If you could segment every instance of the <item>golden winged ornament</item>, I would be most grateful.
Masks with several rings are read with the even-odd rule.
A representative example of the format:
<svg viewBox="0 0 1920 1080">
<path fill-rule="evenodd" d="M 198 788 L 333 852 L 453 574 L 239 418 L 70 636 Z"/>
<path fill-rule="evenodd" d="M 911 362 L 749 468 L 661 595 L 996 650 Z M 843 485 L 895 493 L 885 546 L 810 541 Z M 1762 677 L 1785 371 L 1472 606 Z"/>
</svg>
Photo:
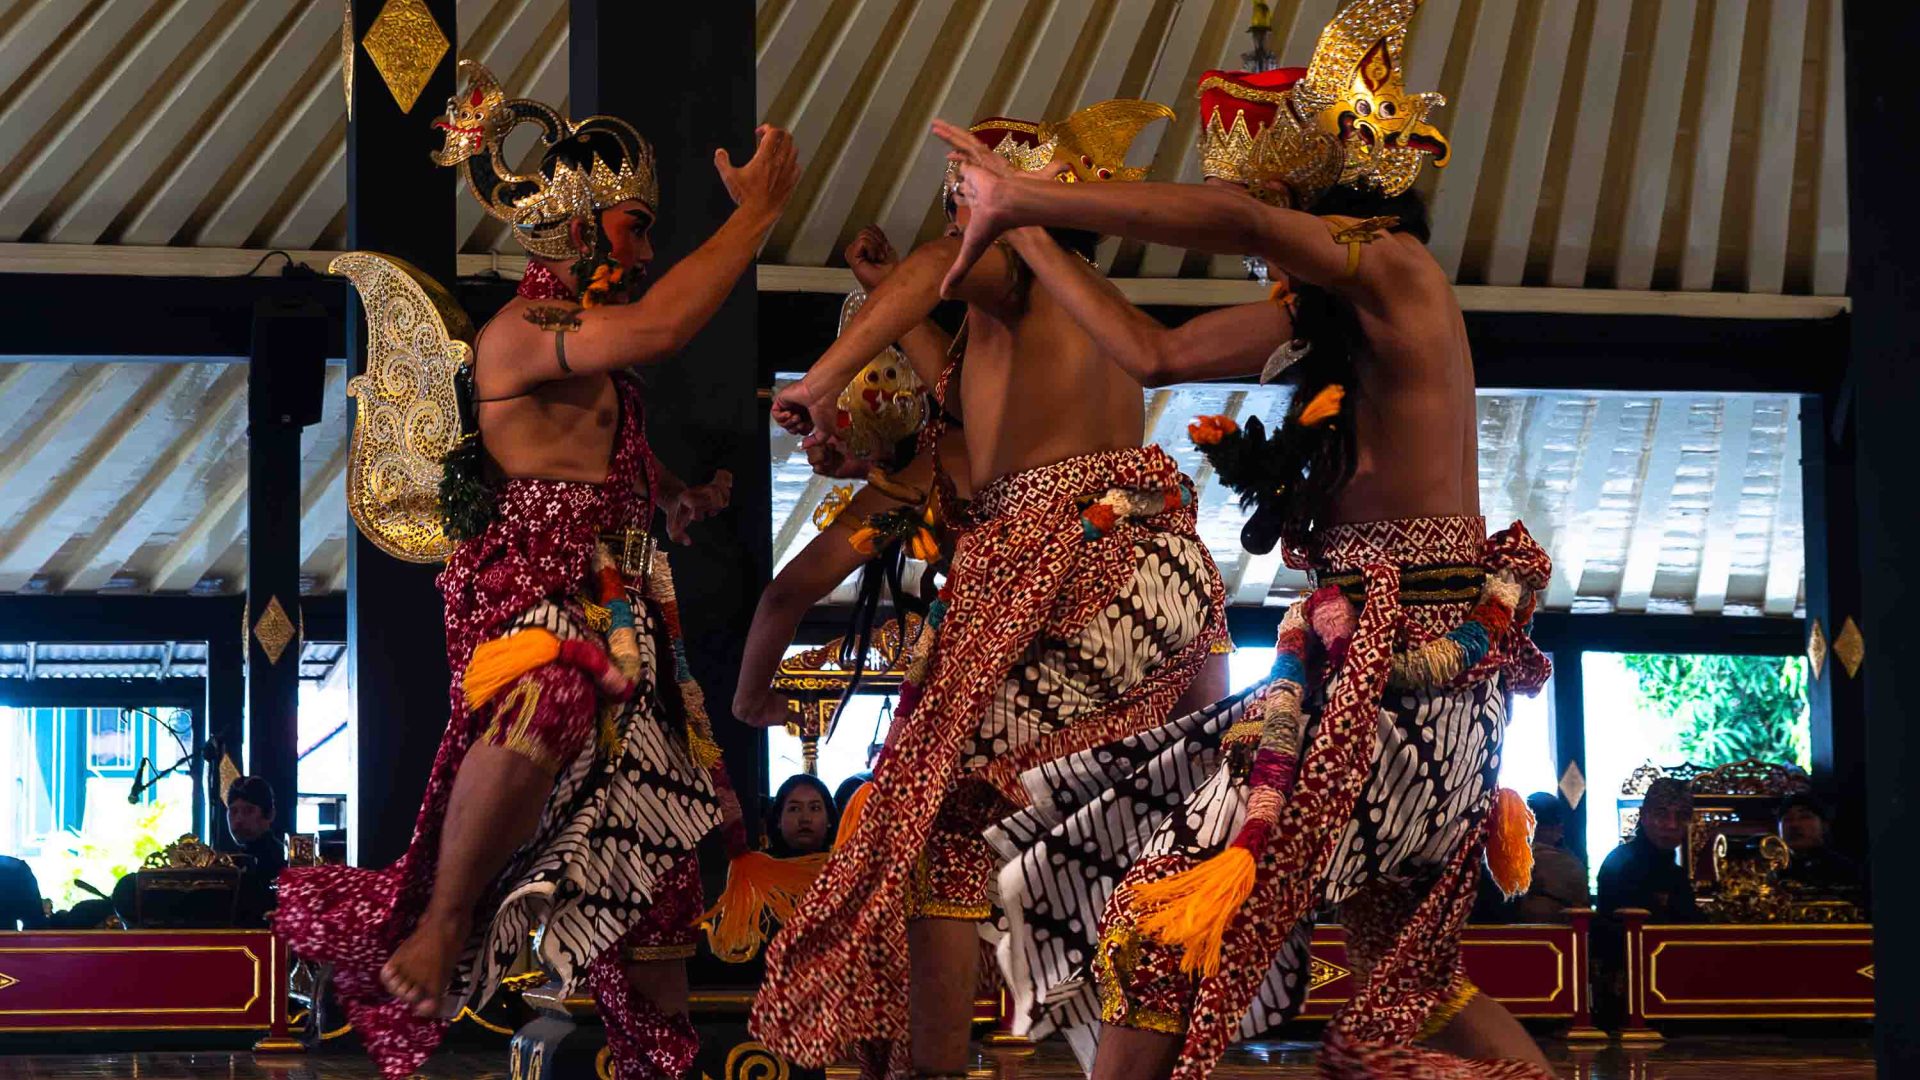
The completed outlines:
<svg viewBox="0 0 1920 1080">
<path fill-rule="evenodd" d="M 444 531 L 437 501 L 443 460 L 463 435 L 456 380 L 462 367 L 472 362 L 473 324 L 451 294 L 428 274 L 398 258 L 357 250 L 335 258 L 328 271 L 348 277 L 359 294 L 368 322 L 367 370 L 349 381 L 346 393 L 357 402 L 347 476 L 349 511 L 360 530 L 380 549 L 407 562 L 430 563 L 444 560 L 456 546 Z"/>
</svg>

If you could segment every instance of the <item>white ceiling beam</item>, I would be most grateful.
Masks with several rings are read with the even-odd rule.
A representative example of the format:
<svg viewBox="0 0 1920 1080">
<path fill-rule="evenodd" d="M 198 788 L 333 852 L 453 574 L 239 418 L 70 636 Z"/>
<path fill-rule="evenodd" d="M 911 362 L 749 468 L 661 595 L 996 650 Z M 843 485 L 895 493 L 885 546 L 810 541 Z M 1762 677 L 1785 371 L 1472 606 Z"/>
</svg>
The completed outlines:
<svg viewBox="0 0 1920 1080">
<path fill-rule="evenodd" d="M 245 398 L 246 370 L 237 365 L 222 373 L 209 389 L 203 405 L 134 486 L 115 505 L 68 561 L 76 569 L 62 581 L 56 582 L 54 591 L 95 592 L 112 579 L 150 536 L 159 520 L 185 498 L 199 481 L 201 470 L 191 464 L 196 452 L 208 450 L 215 461 L 231 452 L 237 443 L 244 449 L 244 426 L 237 407 Z"/>
<path fill-rule="evenodd" d="M 1799 124 L 1803 68 L 1807 50 L 1808 0 L 1772 0 L 1758 140 L 1754 195 L 1748 223 L 1746 289 L 1755 293 L 1778 293 L 1784 289 Z"/>
<path fill-rule="evenodd" d="M 49 521 L 96 475 L 101 465 L 123 445 L 130 435 L 146 426 L 155 415 L 154 406 L 171 391 L 189 367 L 183 363 L 152 368 L 144 381 L 105 423 L 96 427 L 94 436 L 65 469 L 33 499 L 0 539 L 0 593 L 16 592 L 41 571 L 45 563 L 72 536 L 73 527 L 49 527 Z M 96 412 L 104 412 L 108 401 L 90 402 Z"/>
<path fill-rule="evenodd" d="M 1572 117 L 1572 139 L 1566 182 L 1563 189 L 1549 276 L 1551 285 L 1570 288 L 1583 286 L 1588 272 L 1591 243 L 1605 171 L 1608 146 L 1626 48 L 1632 3 L 1596 2 L 1591 32 L 1585 43 L 1586 63 L 1578 112 Z"/>
<path fill-rule="evenodd" d="M 294 83 L 322 48 L 339 48 L 342 16 L 339 4 L 310 1 L 288 31 L 226 100 L 224 107 L 186 157 L 129 221 L 120 240 L 130 245 L 165 245 L 171 243 L 226 171 L 260 130 L 279 123 L 279 108 L 294 91 Z M 334 100 L 344 103 L 334 82 Z"/>
<path fill-rule="evenodd" d="M 1228 595 L 1227 603 L 1241 606 L 1262 606 L 1274 591 L 1276 576 L 1286 570 L 1282 546 L 1277 546 L 1266 554 L 1256 555 L 1249 554 L 1245 558 L 1245 566 L 1238 589 Z"/>
<path fill-rule="evenodd" d="M 1847 288 L 1848 212 L 1846 151 L 1845 68 L 1841 2 L 1830 3 L 1823 71 L 1820 166 L 1817 175 L 1816 237 L 1812 285 L 1814 294 L 1828 296 L 1844 294 Z"/>
<path fill-rule="evenodd" d="M 1197 170 L 1195 144 L 1199 122 L 1197 86 L 1190 78 L 1214 4 L 1196 0 L 1186 0 L 1174 8 L 1170 22 L 1164 31 L 1145 93 L 1146 99 L 1170 104 L 1177 114 L 1168 124 L 1156 124 L 1143 133 L 1139 145 L 1150 161 L 1150 179 L 1172 179 L 1191 166 Z M 1112 256 L 1101 258 L 1102 268 L 1111 270 Z"/>
<path fill-rule="evenodd" d="M 1545 603 L 1546 610 L 1567 611 L 1577 595 L 1588 557 L 1591 518 L 1598 507 L 1610 469 L 1613 455 L 1620 442 L 1627 398 L 1621 395 L 1610 395 L 1601 398 L 1595 409 L 1588 433 L 1582 444 L 1571 506 L 1564 529 L 1555 536 L 1550 546 L 1552 555 L 1552 573 Z"/>
<path fill-rule="evenodd" d="M 1154 5 L 1146 3 L 1117 5 L 1100 43 L 1095 50 L 1092 62 L 1072 107 L 1078 108 L 1117 96 L 1131 55 L 1144 33 Z M 1136 142 L 1130 160 L 1141 161 L 1150 158 L 1152 147 Z M 1181 104 L 1177 99 L 1157 99 L 1149 95 L 1147 100 L 1162 100 L 1178 111 Z M 1169 125 L 1163 123 L 1154 125 L 1153 130 L 1156 135 Z"/>
<path fill-rule="evenodd" d="M 162 47 L 158 35 L 139 47 L 144 63 L 115 76 L 124 85 L 121 100 L 145 89 L 159 74 L 160 60 L 171 62 L 176 53 L 189 49 L 196 55 L 187 71 L 170 88 L 163 108 L 152 110 L 117 148 L 109 161 L 94 171 L 93 177 L 77 198 L 54 219 L 45 236 L 53 243 L 93 244 L 152 178 L 169 153 L 192 134 L 191 126 L 211 107 L 232 78 L 234 59 L 256 53 L 285 16 L 285 11 L 272 4 L 248 4 L 234 18 L 211 28 L 210 37 L 168 45 L 166 57 L 152 55 Z M 104 105 L 94 110 L 109 113 L 96 128 L 123 118 L 126 108 Z M 37 168 L 75 170 L 79 162 L 55 166 L 57 151 L 45 158 Z M 190 28 L 216 12 L 215 5 L 201 5 L 203 18 L 192 23 L 174 20 Z M 75 152 L 92 152 L 98 138 Z"/>
<path fill-rule="evenodd" d="M 1693 398 L 1688 395 L 1674 394 L 1655 398 L 1658 412 L 1653 425 L 1652 440 L 1641 479 L 1641 485 L 1618 593 L 1617 610 L 1624 612 L 1644 612 L 1648 606 L 1665 538 L 1667 512 L 1685 447 Z"/>
<path fill-rule="evenodd" d="M 115 364 L 89 365 L 88 370 L 73 373 L 52 403 L 43 410 L 36 410 L 26 431 L 0 452 L 0 491 L 4 491 L 13 479 L 86 408 L 92 398 L 118 374 L 122 366 Z"/>
<path fill-rule="evenodd" d="M 830 161 L 807 161 L 806 168 L 827 170 L 814 201 L 786 249 L 784 262 L 808 266 L 823 266 L 834 257 L 840 235 L 849 225 L 865 225 L 847 221 L 867 175 L 874 167 L 882 149 L 909 106 L 908 93 L 928 63 L 939 32 L 951 12 L 945 5 L 917 4 L 913 10 L 897 44 L 879 74 L 873 91 L 867 98 L 841 152 Z"/>
<path fill-rule="evenodd" d="M 782 94 L 817 26 L 819 14 L 826 10 L 827 4 L 818 2 L 808 4 L 804 0 L 786 6 L 758 50 L 756 61 L 756 116 L 767 118 L 773 101 Z M 803 6 L 808 7 L 813 18 L 795 16 L 795 9 Z"/>
<path fill-rule="evenodd" d="M 1492 243 L 1487 279 L 1490 284 L 1516 286 L 1523 280 L 1557 115 L 1578 0 L 1548 0 L 1532 17 L 1537 19 L 1525 93 L 1522 98 Z"/>
<path fill-rule="evenodd" d="M 188 527 L 176 537 L 161 555 L 147 583 L 147 591 L 155 593 L 183 592 L 192 588 L 227 550 L 244 527 L 246 517 L 244 502 L 247 486 L 247 469 L 237 468 L 218 486 L 207 491 L 206 501 Z"/>
<path fill-rule="evenodd" d="M 1065 60 L 1071 55 L 1082 30 L 1092 14 L 1092 0 L 1053 0 L 1041 26 L 1014 81 L 1004 115 L 1033 120 L 1051 119 L 1043 115 L 1066 70 Z M 999 60 L 998 56 L 989 54 L 981 60 Z"/>
<path fill-rule="evenodd" d="M 1661 0 L 1647 87 L 1637 140 L 1629 171 L 1629 194 L 1616 263 L 1616 287 L 1628 289 L 1650 288 L 1676 149 L 1674 134 L 1679 124 L 1696 14 L 1696 0 Z"/>
<path fill-rule="evenodd" d="M 1695 614 L 1719 614 L 1724 611 L 1733 559 L 1740 508 L 1744 493 L 1757 399 L 1753 395 L 1733 394 L 1724 399 L 1721 437 L 1715 470 L 1713 495 L 1705 524 L 1693 606 Z M 1787 453 L 1797 453 L 1797 447 L 1787 447 Z"/>
<path fill-rule="evenodd" d="M 1791 616 L 1796 612 L 1804 585 L 1805 559 L 1805 536 L 1801 422 L 1799 409 L 1790 407 L 1787 411 L 1787 430 L 1782 463 L 1780 492 L 1775 506 L 1769 550 L 1769 571 L 1766 579 L 1763 614 L 1775 616 Z M 1830 634 L 1838 631 L 1829 627 Z"/>
<path fill-rule="evenodd" d="M 1432 236 L 1429 248 L 1450 279 L 1457 276 L 1476 194 L 1480 189 L 1493 117 L 1499 112 L 1496 101 L 1509 51 L 1518 0 L 1484 0 L 1478 13 L 1458 103 L 1447 114 L 1452 126 L 1449 136 L 1452 148 L 1448 167 L 1437 171 L 1438 177 L 1432 201 Z"/>
<path fill-rule="evenodd" d="M 86 9 L 84 5 L 56 0 L 20 0 L 32 8 L 0 38 L 0 92 L 8 101 L 24 92 L 27 88 L 16 84 L 40 57 L 59 47 L 59 43 L 73 36 L 72 24 Z"/>
<path fill-rule="evenodd" d="M 1737 97 L 1748 17 L 1748 0 L 1716 0 L 1711 9 L 1711 34 L 1704 94 L 1693 137 L 1693 171 L 1686 218 L 1686 234 L 1679 288 L 1690 291 L 1711 289 L 1718 255 Z"/>
<path fill-rule="evenodd" d="M 303 511 L 300 526 L 300 561 L 303 566 L 312 559 L 324 543 L 348 530 L 345 482 L 349 443 L 348 439 L 341 439 L 335 451 L 303 489 L 302 500 Z"/>
<path fill-rule="evenodd" d="M 1430 92 L 1438 89 L 1453 38 L 1458 29 L 1462 0 L 1426 0 L 1409 25 L 1406 48 L 1408 53 L 1406 85 L 1413 92 Z M 1308 29 L 1310 36 L 1304 41 L 1305 51 L 1296 54 L 1298 58 L 1289 62 L 1299 66 L 1305 66 L 1317 41 L 1319 26 Z M 1439 119 L 1444 131 L 1447 114 L 1443 113 Z M 1321 22 L 1331 21 L 1331 12 Z"/>
<path fill-rule="evenodd" d="M 350 560 L 344 556 L 340 561 L 338 566 L 326 583 L 325 592 L 330 593 L 345 593 L 348 589 Z"/>
<path fill-rule="evenodd" d="M 905 249 L 913 244 L 946 169 L 946 146 L 929 136 L 921 140 L 908 162 L 892 176 L 892 185 L 877 214 L 878 222 L 898 247 Z M 975 63 L 939 58 L 949 64 L 945 84 L 932 88 L 924 103 L 916 103 L 913 123 L 925 125 L 938 118 L 966 125 L 974 121 L 995 68 L 993 63 Z M 986 0 L 966 33 L 954 46 L 955 57 L 1001 57 L 1012 44 L 1012 37 L 1025 4 L 1023 0 Z M 877 162 L 876 170 L 895 168 L 890 162 Z"/>
<path fill-rule="evenodd" d="M 75 97 L 95 97 L 103 90 L 97 78 L 113 68 L 115 57 L 120 57 L 128 36 L 153 4 L 152 0 L 127 0 L 95 6 L 83 21 L 71 27 L 48 49 L 38 73 L 29 86 L 15 88 L 6 104 L 6 122 L 0 125 L 0 188 L 10 195 L 24 188 L 30 192 L 59 187 L 53 173 L 41 174 L 32 166 L 54 145 L 61 143 L 77 118 L 66 113 Z M 0 230 L 0 239 L 17 240 L 21 229 Z"/>
</svg>

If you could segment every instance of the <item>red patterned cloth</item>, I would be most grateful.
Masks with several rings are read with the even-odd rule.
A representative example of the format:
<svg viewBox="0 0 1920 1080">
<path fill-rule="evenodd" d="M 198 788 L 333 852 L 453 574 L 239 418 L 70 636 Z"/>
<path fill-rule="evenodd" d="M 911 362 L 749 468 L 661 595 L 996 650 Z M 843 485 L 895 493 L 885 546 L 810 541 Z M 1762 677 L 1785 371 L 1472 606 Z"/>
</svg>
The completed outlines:
<svg viewBox="0 0 1920 1080">
<path fill-rule="evenodd" d="M 799 1064 L 823 1068 L 857 1045 L 870 1068 L 905 1066 L 908 980 L 906 929 L 914 874 L 941 805 L 957 782 L 962 753 L 1015 665 L 1040 636 L 1090 623 L 1125 588 L 1141 563 L 1140 546 L 1157 533 L 1196 537 L 1190 483 L 1170 456 L 1154 447 L 1086 455 L 1000 479 L 975 495 L 943 595 L 949 604 L 933 647 L 930 676 L 911 709 L 902 707 L 876 770 L 875 785 L 855 836 L 839 848 L 767 953 L 767 976 L 754 1006 L 752 1030 L 776 1052 Z M 1071 753 L 1162 722 L 1224 632 L 1224 588 L 1208 560 L 1210 617 L 1206 629 L 1133 686 L 1035 744 L 1019 747 L 1020 768 L 1037 756 Z M 1138 519 L 1123 518 L 1099 534 L 1083 528 L 1082 501 L 1119 491 L 1185 492 L 1175 505 Z M 1015 771 L 984 776 L 1012 801 L 1025 801 Z"/>
<path fill-rule="evenodd" d="M 1199 980 L 1175 1080 L 1201 1080 L 1236 1036 L 1239 1022 L 1282 947 L 1312 908 L 1320 880 L 1336 854 L 1333 849 L 1371 772 L 1379 712 L 1393 653 L 1451 629 L 1472 605 L 1404 608 L 1399 604 L 1400 570 L 1406 566 L 1458 561 L 1471 535 L 1487 571 L 1511 571 L 1528 589 L 1544 589 L 1551 566 L 1547 556 L 1518 522 L 1490 540 L 1477 540 L 1485 525 L 1478 517 L 1369 523 L 1327 529 L 1318 552 L 1317 570 L 1362 570 L 1366 599 L 1343 666 L 1336 674 L 1270 845 L 1260 858 L 1254 892 L 1226 933 L 1220 973 Z M 1471 907 L 1484 831 L 1476 826 L 1454 852 L 1436 884 L 1422 895 L 1396 889 L 1368 890 L 1342 909 L 1357 962 L 1368 973 L 1355 997 L 1337 1013 L 1328 1031 L 1322 1072 L 1333 1077 L 1443 1077 L 1492 1075 L 1482 1065 L 1407 1046 L 1445 993 L 1458 966 L 1458 934 Z M 1497 641 L 1484 662 L 1454 685 L 1465 686 L 1503 672 L 1511 689 L 1535 693 L 1548 674 L 1548 663 L 1522 630 Z"/>
<path fill-rule="evenodd" d="M 696 923 L 702 911 L 698 859 L 691 856 L 677 863 L 662 882 L 662 900 L 650 909 L 647 918 L 630 930 L 618 948 L 607 950 L 591 963 L 587 977 L 611 1049 L 613 1080 L 679 1080 L 692 1064 L 698 1049 L 698 1035 L 688 1016 L 665 1014 L 637 989 L 626 971 L 629 963 L 692 956 L 698 937 Z"/>
<path fill-rule="evenodd" d="M 458 546 L 440 576 L 451 674 L 450 720 L 438 749 L 409 848 L 393 865 L 377 870 L 337 866 L 291 869 L 280 876 L 274 932 L 302 957 L 333 965 L 334 988 L 370 1055 L 389 1079 L 412 1074 L 437 1046 L 448 1021 L 419 1019 L 380 986 L 379 970 L 414 927 L 429 898 L 435 876 L 442 826 L 457 771 L 485 716 L 468 715 L 461 682 L 473 650 L 513 618 L 542 599 L 567 596 L 588 580 L 597 536 L 631 522 L 646 524 L 652 508 L 644 492 L 654 491 L 654 461 L 644 439 L 640 394 L 634 379 L 616 379 L 622 417 L 606 480 L 599 484 L 512 478 L 499 488 L 497 517 L 484 533 Z"/>
</svg>

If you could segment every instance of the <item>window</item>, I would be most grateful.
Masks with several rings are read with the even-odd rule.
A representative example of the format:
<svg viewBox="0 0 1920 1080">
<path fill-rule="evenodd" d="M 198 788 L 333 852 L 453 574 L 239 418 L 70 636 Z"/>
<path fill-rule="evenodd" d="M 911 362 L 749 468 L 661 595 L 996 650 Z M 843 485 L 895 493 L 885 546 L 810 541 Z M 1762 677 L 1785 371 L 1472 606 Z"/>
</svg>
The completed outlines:
<svg viewBox="0 0 1920 1080">
<path fill-rule="evenodd" d="M 1620 841 L 1621 827 L 1618 803 L 1621 787 L 1635 768 L 1647 762 L 1666 767 L 1689 762 L 1711 768 L 1749 758 L 1810 768 L 1810 725 L 1806 700 L 1807 662 L 1798 657 L 1590 652 L 1583 654 L 1587 769 L 1586 825 L 1589 848 L 1594 866 Z"/>
</svg>

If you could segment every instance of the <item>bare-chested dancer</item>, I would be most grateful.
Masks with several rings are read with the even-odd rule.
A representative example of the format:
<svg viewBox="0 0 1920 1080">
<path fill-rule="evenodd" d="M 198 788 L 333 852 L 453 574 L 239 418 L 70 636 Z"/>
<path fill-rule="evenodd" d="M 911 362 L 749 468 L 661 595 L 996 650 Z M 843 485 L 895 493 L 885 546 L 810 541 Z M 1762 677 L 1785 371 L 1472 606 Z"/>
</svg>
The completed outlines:
<svg viewBox="0 0 1920 1080">
<path fill-rule="evenodd" d="M 1327 28 L 1313 66 L 1268 89 L 1280 112 L 1261 140 L 1262 165 L 1300 211 L 1201 186 L 1135 185 L 1123 190 L 1043 185 L 1009 172 L 951 125 L 936 125 L 962 164 L 961 195 L 973 209 L 951 276 L 957 281 L 1003 232 L 1031 225 L 1088 229 L 1216 252 L 1254 252 L 1301 284 L 1299 332 L 1309 347 L 1286 424 L 1270 444 L 1213 417 L 1195 425 L 1195 440 L 1234 451 L 1213 456 L 1225 479 L 1259 500 L 1248 538 L 1257 545 L 1282 540 L 1322 587 L 1288 616 L 1272 682 L 1143 739 L 1076 760 L 1083 792 L 1121 771 L 1172 778 L 1159 790 L 1118 796 L 1141 815 L 1141 828 L 1113 830 L 1122 842 L 1095 855 L 1064 850 L 1064 808 L 1005 830 L 1028 847 L 1017 862 L 1033 883 L 1124 874 L 1087 946 L 1096 994 L 1050 994 L 1077 973 L 1039 970 L 1016 997 L 1042 1003 L 1055 1025 L 1079 1030 L 1083 1052 L 1099 1038 L 1095 1077 L 1203 1075 L 1237 1033 L 1277 1024 L 1300 1006 L 1313 912 L 1339 902 L 1363 988 L 1330 1027 L 1324 1064 L 1332 1075 L 1550 1076 L 1526 1033 L 1458 975 L 1458 931 L 1471 907 L 1484 838 L 1497 801 L 1494 787 L 1506 689 L 1537 689 L 1546 665 L 1522 630 L 1547 570 L 1545 557 L 1519 526 L 1488 541 L 1478 510 L 1472 367 L 1463 321 L 1445 274 L 1424 248 L 1424 208 L 1406 190 L 1427 153 L 1445 161 L 1446 143 L 1426 121 L 1434 99 L 1403 93 L 1396 54 L 1410 4 L 1358 0 Z M 1155 817 L 1167 791 L 1191 791 L 1187 812 Z M 1407 1045 L 1457 1016 L 1463 1022 L 1422 1050 Z M 1504 1059 L 1466 1064 L 1442 1047 Z M 1330 304 L 1324 332 L 1304 313 Z M 1111 801 L 1094 800 L 1103 821 L 1120 812 Z"/>
<path fill-rule="evenodd" d="M 956 378 L 929 366 L 918 373 L 964 421 L 972 498 L 934 610 L 935 645 L 909 684 L 859 824 L 768 951 L 768 977 L 755 1008 L 754 1029 L 775 1051 L 802 1064 L 824 1065 L 857 1048 L 870 1071 L 911 1068 L 932 1076 L 964 1073 L 979 924 L 989 911 L 988 886 L 996 861 L 982 839 L 982 828 L 1030 799 L 1015 779 L 1030 766 L 1162 721 L 1224 634 L 1220 580 L 1194 530 L 1191 485 L 1164 451 L 1141 447 L 1144 420 L 1141 385 L 1112 362 L 1003 246 L 952 285 L 968 306 L 963 360 Z M 873 293 L 860 315 L 803 380 L 777 396 L 775 415 L 793 429 L 832 432 L 834 399 L 860 365 L 928 315 L 959 241 L 945 238 L 916 249 Z M 1035 171 L 1064 160 L 1083 181 L 1119 177 L 1130 134 L 1167 111 L 1135 101 L 1097 105 L 1055 126 L 995 118 L 968 135 Z M 1081 142 L 1114 118 L 1135 118 L 1125 140 Z M 1066 241 L 1090 258 L 1091 236 Z"/>
<path fill-rule="evenodd" d="M 737 810 L 704 721 L 683 695 L 634 692 L 670 680 L 675 661 L 662 653 L 677 619 L 665 570 L 644 553 L 654 511 L 666 514 L 669 534 L 684 540 L 687 525 L 726 506 L 729 477 L 689 489 L 659 465 L 647 447 L 638 381 L 622 373 L 674 357 L 718 310 L 787 204 L 800 171 L 790 135 L 762 126 L 753 159 L 738 168 L 719 150 L 715 169 L 739 207 L 711 238 L 648 288 L 649 230 L 660 210 L 652 149 L 627 123 L 605 116 L 572 123 L 539 102 L 507 98 L 485 68 L 463 60 L 468 86 L 449 103 L 440 163 L 459 167 L 487 210 L 509 221 L 531 257 L 518 294 L 478 336 L 470 378 L 478 441 L 448 457 L 440 524 L 458 544 L 440 577 L 454 678 L 453 710 L 408 853 L 383 871 L 328 867 L 283 876 L 275 929 L 305 956 L 328 963 L 357 1030 L 387 1077 L 407 1077 L 421 1064 L 460 1005 L 484 1002 L 533 926 L 542 926 L 539 962 L 566 986 L 591 985 L 606 1023 L 617 1077 L 680 1075 L 698 1044 L 686 1012 L 686 971 L 702 900 L 694 844 Z M 537 175 L 512 176 L 500 146 L 521 121 L 538 123 L 548 137 Z"/>
</svg>

